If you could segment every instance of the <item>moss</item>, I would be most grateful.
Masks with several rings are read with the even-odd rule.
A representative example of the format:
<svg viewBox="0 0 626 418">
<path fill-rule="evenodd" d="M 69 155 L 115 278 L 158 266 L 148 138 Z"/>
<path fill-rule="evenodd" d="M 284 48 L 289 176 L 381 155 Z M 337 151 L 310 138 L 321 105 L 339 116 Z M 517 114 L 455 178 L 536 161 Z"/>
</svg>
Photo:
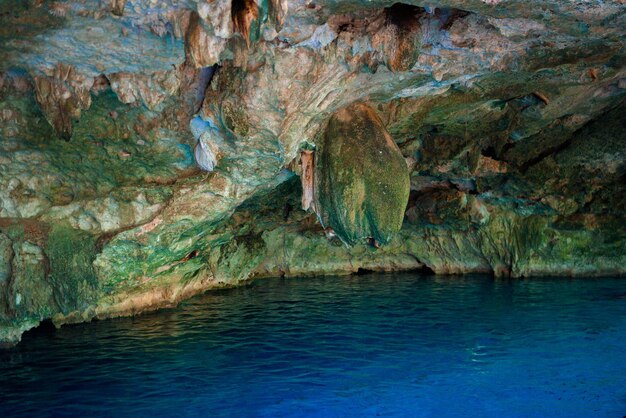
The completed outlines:
<svg viewBox="0 0 626 418">
<path fill-rule="evenodd" d="M 237 135 L 243 137 L 247 136 L 249 132 L 249 127 L 248 120 L 247 116 L 241 107 L 235 107 L 229 103 L 225 103 L 223 109 L 224 121 L 227 127 Z"/>
<path fill-rule="evenodd" d="M 343 241 L 352 245 L 365 238 L 372 237 L 381 243 L 387 243 L 396 232 L 400 230 L 409 194 L 409 176 L 405 161 L 397 146 L 385 130 L 380 120 L 372 109 L 362 104 L 357 104 L 339 112 L 332 117 L 323 135 L 316 172 L 317 184 L 317 207 L 325 225 L 331 226 Z"/>
<path fill-rule="evenodd" d="M 43 142 L 50 138 L 57 136 L 52 127 L 46 120 L 38 104 L 32 91 L 21 93 L 5 89 L 0 91 L 0 111 L 5 109 L 14 111 L 20 115 L 13 124 L 17 124 L 21 136 L 31 139 L 34 142 Z M 9 121 L 6 126 L 12 125 Z M 2 132 L 3 125 L 0 130 Z"/>
<path fill-rule="evenodd" d="M 13 243 L 13 274 L 7 290 L 8 314 L 15 319 L 40 319 L 48 317 L 57 309 L 53 293 L 53 288 L 47 280 L 46 275 L 46 261 L 42 248 L 28 241 Z"/>
<path fill-rule="evenodd" d="M 50 271 L 48 279 L 53 286 L 55 299 L 62 312 L 66 313 L 85 308 L 95 300 L 98 287 L 98 282 L 95 275 L 92 264 L 95 257 L 96 238 L 91 234 L 64 226 L 56 225 L 50 231 L 47 244 L 47 253 L 50 265 Z"/>
<path fill-rule="evenodd" d="M 25 234 L 25 226 L 22 224 L 11 224 L 3 227 L 0 231 L 8 236 L 12 240 L 10 241 L 15 241 L 22 240 Z"/>
<path fill-rule="evenodd" d="M 515 276 L 520 276 L 523 270 L 523 265 L 530 259 L 533 252 L 538 251 L 547 239 L 547 218 L 540 216 L 531 216 L 527 217 L 519 216 L 511 212 L 502 212 L 493 217 L 492 221 L 478 230 L 478 241 L 480 250 L 484 257 L 488 260 L 496 275 Z"/>
</svg>

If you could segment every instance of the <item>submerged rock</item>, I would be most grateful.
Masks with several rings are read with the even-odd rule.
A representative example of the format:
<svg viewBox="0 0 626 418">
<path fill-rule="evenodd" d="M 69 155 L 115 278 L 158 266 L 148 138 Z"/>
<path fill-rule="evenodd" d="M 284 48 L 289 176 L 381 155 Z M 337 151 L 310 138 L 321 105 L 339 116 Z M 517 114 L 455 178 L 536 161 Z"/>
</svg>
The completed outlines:
<svg viewBox="0 0 626 418">
<path fill-rule="evenodd" d="M 370 237 L 383 244 L 388 242 L 401 228 L 410 188 L 409 174 L 404 158 L 373 109 L 363 104 L 355 104 L 339 111 L 331 117 L 321 139 L 316 168 L 316 208 L 324 225 L 330 226 L 343 241 L 351 245 Z"/>
</svg>

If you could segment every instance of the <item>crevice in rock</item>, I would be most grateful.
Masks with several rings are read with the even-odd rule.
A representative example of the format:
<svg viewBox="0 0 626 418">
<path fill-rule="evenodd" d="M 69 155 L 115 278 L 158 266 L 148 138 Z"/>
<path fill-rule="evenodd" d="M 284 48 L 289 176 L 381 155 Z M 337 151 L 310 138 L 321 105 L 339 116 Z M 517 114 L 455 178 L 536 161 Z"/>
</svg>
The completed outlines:
<svg viewBox="0 0 626 418">
<path fill-rule="evenodd" d="M 519 166 L 519 171 L 524 174 L 533 166 L 537 164 L 546 158 L 550 156 L 555 155 L 569 147 L 571 144 L 574 137 L 572 133 L 569 138 L 557 145 L 553 147 L 547 148 L 541 152 L 536 156 L 526 161 Z"/>
<path fill-rule="evenodd" d="M 105 245 L 113 239 L 113 237 L 119 233 L 119 231 L 111 231 L 113 232 L 109 232 L 101 234 L 97 239 L 94 247 L 95 249 L 95 253 L 98 254 L 101 252 Z"/>
<path fill-rule="evenodd" d="M 416 256 L 413 254 L 407 253 L 405 254 L 413 258 L 420 266 L 410 270 L 408 271 L 412 272 L 417 273 L 421 275 L 436 275 L 437 273 L 430 267 Z"/>
<path fill-rule="evenodd" d="M 287 202 L 287 203 L 284 204 L 283 209 L 283 219 L 284 221 L 288 221 L 289 218 L 292 213 L 293 209 L 294 209 L 292 205 Z"/>
<path fill-rule="evenodd" d="M 194 107 L 194 114 L 197 114 L 199 112 L 203 105 L 206 93 L 206 89 L 209 87 L 214 75 L 218 68 L 218 64 L 208 67 L 203 67 L 199 70 L 198 75 L 198 79 L 197 88 L 195 96 Z"/>
<path fill-rule="evenodd" d="M 91 88 L 91 93 L 97 95 L 104 91 L 105 91 L 111 88 L 111 84 L 109 79 L 108 78 L 105 74 L 102 74 L 94 78 L 94 82 Z"/>
<path fill-rule="evenodd" d="M 193 250 L 180 260 L 181 262 L 185 262 L 197 257 L 201 254 L 200 253 L 198 250 Z"/>
<path fill-rule="evenodd" d="M 445 30 L 450 29 L 453 24 L 458 20 L 463 18 L 471 14 L 471 12 L 459 9 L 444 9 L 438 8 L 434 14 L 440 19 L 441 23 L 440 29 Z"/>
<path fill-rule="evenodd" d="M 483 156 L 495 159 L 498 159 L 498 155 L 494 146 L 492 144 L 481 151 L 481 153 Z"/>
</svg>

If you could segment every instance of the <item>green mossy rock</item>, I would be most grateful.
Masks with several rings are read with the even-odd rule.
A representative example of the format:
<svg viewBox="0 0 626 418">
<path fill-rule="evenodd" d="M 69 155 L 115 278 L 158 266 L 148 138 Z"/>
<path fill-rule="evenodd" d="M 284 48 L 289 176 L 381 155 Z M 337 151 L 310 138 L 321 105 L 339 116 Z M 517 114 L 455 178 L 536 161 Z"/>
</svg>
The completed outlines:
<svg viewBox="0 0 626 418">
<path fill-rule="evenodd" d="M 406 163 L 399 149 L 372 108 L 362 104 L 354 104 L 335 113 L 331 118 L 321 140 L 316 168 L 316 209 L 320 215 L 324 226 L 330 226 L 343 241 L 351 245 L 368 237 L 372 237 L 382 244 L 387 243 L 401 228 L 410 190 L 410 181 Z"/>
</svg>

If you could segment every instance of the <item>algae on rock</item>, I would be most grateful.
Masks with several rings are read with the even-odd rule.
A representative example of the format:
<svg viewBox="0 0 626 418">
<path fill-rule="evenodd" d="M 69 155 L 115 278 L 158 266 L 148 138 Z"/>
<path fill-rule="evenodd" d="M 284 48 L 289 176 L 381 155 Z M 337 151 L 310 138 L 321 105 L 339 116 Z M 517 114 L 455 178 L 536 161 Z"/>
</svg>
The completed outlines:
<svg viewBox="0 0 626 418">
<path fill-rule="evenodd" d="M 357 103 L 339 111 L 331 117 L 325 130 L 321 141 L 316 175 L 317 209 L 324 225 L 332 227 L 338 236 L 346 243 L 352 245 L 361 240 L 370 237 L 383 244 L 388 242 L 401 228 L 410 188 L 409 174 L 404 158 L 373 109 L 363 104 Z"/>
</svg>

